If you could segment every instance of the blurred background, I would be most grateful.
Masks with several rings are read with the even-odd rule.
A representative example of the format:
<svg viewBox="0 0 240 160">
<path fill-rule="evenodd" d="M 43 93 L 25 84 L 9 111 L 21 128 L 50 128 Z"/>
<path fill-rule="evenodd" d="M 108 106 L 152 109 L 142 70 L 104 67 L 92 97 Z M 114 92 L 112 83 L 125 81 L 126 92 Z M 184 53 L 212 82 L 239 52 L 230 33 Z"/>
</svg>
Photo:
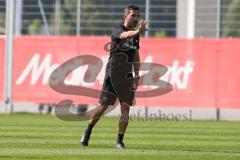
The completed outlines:
<svg viewBox="0 0 240 160">
<path fill-rule="evenodd" d="M 197 82 L 193 81 L 199 78 L 194 78 L 190 79 L 189 85 L 184 92 L 180 89 L 177 94 L 169 98 L 169 102 L 163 102 L 156 106 L 146 105 L 133 108 L 131 112 L 137 114 L 141 112 L 142 116 L 148 116 L 149 113 L 159 113 L 159 110 L 167 114 L 190 114 L 191 118 L 196 119 L 207 119 L 240 120 L 240 104 L 238 100 L 238 93 L 240 88 L 237 84 L 240 76 L 236 74 L 238 62 L 233 60 L 238 60 L 240 29 L 240 0 L 134 0 L 61 0 L 9 0 L 14 3 L 14 8 L 7 11 L 7 0 L 0 0 L 0 29 L 1 39 L 3 40 L 7 34 L 7 17 L 13 13 L 14 15 L 12 35 L 19 38 L 16 42 L 17 46 L 24 48 L 40 43 L 48 41 L 48 37 L 66 37 L 79 38 L 76 43 L 85 43 L 84 36 L 88 40 L 92 38 L 97 45 L 99 39 L 103 38 L 106 43 L 105 37 L 110 37 L 113 28 L 119 25 L 123 20 L 123 8 L 127 5 L 131 3 L 140 7 L 141 13 L 141 18 L 149 21 L 148 27 L 150 30 L 143 35 L 144 39 L 143 50 L 147 55 L 153 52 L 146 46 L 154 42 L 154 46 L 163 45 L 158 48 L 166 53 L 169 49 L 170 58 L 160 57 L 163 62 L 176 64 L 174 60 L 179 58 L 179 64 L 184 61 L 192 60 L 196 67 L 205 68 L 211 67 L 216 73 L 215 77 L 204 74 L 200 75 L 196 68 L 199 77 L 205 77 Z M 22 98 L 22 100 L 14 100 L 13 94 L 18 92 L 18 88 L 14 89 L 11 82 L 11 74 L 13 69 L 8 70 L 11 63 L 6 64 L 13 55 L 9 56 L 2 40 L 1 45 L 1 57 L 5 56 L 5 60 L 2 59 L 1 63 L 6 62 L 4 70 L 5 74 L 5 83 L 1 82 L 2 89 L 0 91 L 3 96 L 0 107 L 0 112 L 5 113 L 10 113 L 4 109 L 4 105 L 10 105 L 12 112 L 52 113 L 55 105 L 53 100 L 41 102 Z M 193 95 L 198 92 L 191 87 L 191 85 L 196 86 L 205 80 L 208 85 L 217 83 L 216 87 L 209 92 L 214 93 L 209 96 L 208 92 L 202 91 L 204 98 L 200 99 L 196 98 L 192 99 L 192 103 L 182 103 L 181 99 L 174 103 L 175 97 L 179 99 L 185 94 L 189 96 Z M 88 104 L 81 104 L 77 103 L 74 108 L 78 111 L 85 112 L 90 108 L 95 106 Z M 221 72 L 225 68 L 230 68 L 235 66 L 235 68 L 229 77 L 229 81 L 220 76 L 226 75 L 227 71 Z M 224 99 L 217 100 L 218 92 L 222 90 L 229 91 Z M 39 92 L 41 97 L 45 91 L 36 89 L 34 92 Z M 119 110 L 109 113 L 109 115 L 118 115 Z M 18 84 L 15 76 L 13 80 L 13 86 Z M 24 51 L 17 48 L 16 55 Z M 143 55 L 143 60 L 149 60 L 149 57 Z M 199 41 L 203 42 L 200 49 L 198 47 Z M 23 37 L 33 37 L 32 41 Z M 76 55 L 81 50 L 80 48 L 77 52 L 69 57 Z M 56 46 L 64 44 L 57 41 Z M 41 42 L 38 41 L 39 36 L 43 38 Z M 200 54 L 203 57 L 194 60 Z M 14 62 L 23 60 L 21 59 L 16 59 L 17 55 Z M 214 51 L 214 58 L 210 55 Z M 221 55 L 227 55 L 230 53 L 227 58 Z M 221 48 L 226 44 L 226 49 Z M 204 100 L 210 105 L 205 105 Z M 49 46 L 52 45 L 49 38 Z M 24 62 L 21 66 L 27 66 Z M 229 98 L 233 101 L 228 103 Z M 197 108 L 193 105 L 198 103 Z M 205 48 L 210 50 L 204 52 Z M 44 55 L 48 52 L 46 48 Z M 25 55 L 30 57 L 30 53 Z M 226 82 L 223 86 L 221 82 Z M 168 50 L 163 49 L 167 46 Z M 160 58 L 156 55 L 155 59 Z M 218 65 L 223 67 L 221 70 Z M 69 40 L 62 40 L 66 42 Z M 195 53 L 202 51 L 202 53 Z"/>
<path fill-rule="evenodd" d="M 132 3 L 139 6 L 141 11 L 141 18 L 148 19 L 150 31 L 147 36 L 152 37 L 169 37 L 184 38 L 189 36 L 198 37 L 219 37 L 223 38 L 228 37 L 240 37 L 240 26 L 239 22 L 240 18 L 240 0 L 197 0 L 193 2 L 192 0 L 139 0 L 131 1 L 121 0 L 117 1 L 113 0 L 33 0 L 17 0 L 15 6 L 15 12 L 16 16 L 15 21 L 15 34 L 18 35 L 109 35 L 111 32 L 113 27 L 117 25 L 121 22 L 123 11 L 123 9 L 127 4 Z M 0 0 L 0 33 L 4 35 L 5 27 L 6 0 Z"/>
</svg>

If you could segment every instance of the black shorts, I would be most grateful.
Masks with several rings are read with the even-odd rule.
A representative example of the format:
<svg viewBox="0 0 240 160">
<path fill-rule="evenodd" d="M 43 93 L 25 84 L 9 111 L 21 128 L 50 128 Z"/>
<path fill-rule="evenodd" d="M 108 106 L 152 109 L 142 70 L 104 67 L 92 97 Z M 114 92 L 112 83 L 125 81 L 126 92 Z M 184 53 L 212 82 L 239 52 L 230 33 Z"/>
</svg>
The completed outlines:
<svg viewBox="0 0 240 160">
<path fill-rule="evenodd" d="M 117 97 L 118 98 L 120 102 L 124 102 L 131 106 L 133 105 L 134 97 L 135 93 L 134 88 L 134 81 L 132 72 L 132 68 L 131 64 L 124 64 L 124 59 L 119 59 L 119 56 L 118 59 L 110 59 L 107 65 L 105 74 L 104 81 L 100 97 L 99 103 L 103 105 L 114 105 L 116 101 Z"/>
</svg>

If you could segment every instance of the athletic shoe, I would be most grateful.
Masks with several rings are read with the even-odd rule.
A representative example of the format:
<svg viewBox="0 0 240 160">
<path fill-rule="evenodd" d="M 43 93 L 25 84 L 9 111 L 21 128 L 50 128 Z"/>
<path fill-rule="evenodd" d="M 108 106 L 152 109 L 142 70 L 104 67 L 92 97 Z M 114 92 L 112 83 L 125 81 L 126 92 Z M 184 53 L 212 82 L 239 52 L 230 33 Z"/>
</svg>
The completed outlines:
<svg viewBox="0 0 240 160">
<path fill-rule="evenodd" d="M 117 142 L 116 144 L 116 148 L 121 149 L 125 149 L 125 146 L 123 142 Z"/>
<path fill-rule="evenodd" d="M 88 142 L 90 138 L 90 136 L 84 133 L 81 139 L 81 141 L 80 146 L 83 147 L 88 146 Z"/>
</svg>

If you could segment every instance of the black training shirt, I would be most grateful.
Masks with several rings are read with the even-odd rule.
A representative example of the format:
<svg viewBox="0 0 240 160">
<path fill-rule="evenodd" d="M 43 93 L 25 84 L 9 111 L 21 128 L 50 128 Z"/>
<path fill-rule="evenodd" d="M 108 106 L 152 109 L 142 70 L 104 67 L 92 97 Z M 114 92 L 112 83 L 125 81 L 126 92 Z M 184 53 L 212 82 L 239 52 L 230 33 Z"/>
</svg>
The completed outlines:
<svg viewBox="0 0 240 160">
<path fill-rule="evenodd" d="M 110 56 L 110 58 L 113 54 L 122 53 L 126 54 L 128 56 L 128 60 L 129 62 L 133 62 L 133 61 L 135 54 L 136 49 L 139 49 L 139 35 L 136 36 L 129 39 L 120 40 L 120 34 L 126 31 L 128 31 L 122 23 L 121 25 L 113 30 L 111 37 L 111 41 Z"/>
</svg>

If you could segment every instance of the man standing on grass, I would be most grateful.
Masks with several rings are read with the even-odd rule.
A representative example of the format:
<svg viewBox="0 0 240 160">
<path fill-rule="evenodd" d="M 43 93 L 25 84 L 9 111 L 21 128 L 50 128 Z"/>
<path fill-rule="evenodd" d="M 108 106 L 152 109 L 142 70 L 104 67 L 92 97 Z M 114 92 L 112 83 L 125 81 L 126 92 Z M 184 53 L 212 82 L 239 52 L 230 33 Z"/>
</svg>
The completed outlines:
<svg viewBox="0 0 240 160">
<path fill-rule="evenodd" d="M 128 5 L 124 10 L 124 22 L 112 32 L 111 41 L 110 55 L 106 70 L 103 86 L 99 101 L 101 105 L 96 108 L 96 112 L 90 117 L 88 125 L 81 139 L 81 147 L 87 146 L 91 135 L 92 129 L 109 106 L 115 104 L 117 98 L 119 99 L 121 107 L 121 114 L 119 122 L 119 127 L 118 136 L 117 140 L 116 147 L 120 149 L 124 149 L 125 147 L 123 141 L 124 134 L 128 125 L 129 113 L 130 106 L 133 106 L 134 96 L 138 85 L 139 75 L 139 61 L 140 61 L 138 49 L 139 49 L 139 34 L 145 32 L 147 29 L 145 20 L 140 20 L 138 28 L 137 26 L 139 19 L 139 8 L 134 5 Z M 132 72 L 134 69 L 134 78 Z"/>
</svg>

